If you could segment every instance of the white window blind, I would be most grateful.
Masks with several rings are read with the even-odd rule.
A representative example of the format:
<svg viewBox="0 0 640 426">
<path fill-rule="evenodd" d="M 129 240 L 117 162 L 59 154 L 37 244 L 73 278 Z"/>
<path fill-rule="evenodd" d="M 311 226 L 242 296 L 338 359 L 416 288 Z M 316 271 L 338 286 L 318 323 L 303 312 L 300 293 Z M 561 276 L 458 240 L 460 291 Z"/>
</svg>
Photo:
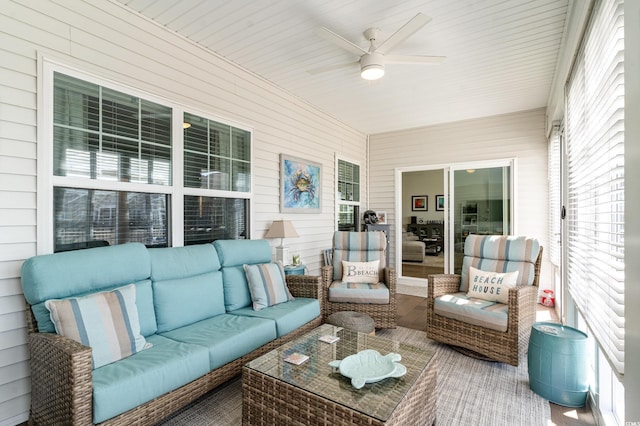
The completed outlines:
<svg viewBox="0 0 640 426">
<path fill-rule="evenodd" d="M 561 228 L 561 195 L 560 191 L 561 179 L 561 135 L 558 126 L 554 126 L 549 139 L 548 156 L 548 175 L 549 197 L 549 252 L 550 260 L 555 266 L 560 266 L 560 250 Z"/>
<path fill-rule="evenodd" d="M 624 375 L 624 156 L 624 25 L 623 0 L 606 0 L 596 2 L 570 78 L 567 84 L 566 126 L 568 171 L 567 194 L 568 198 L 567 223 L 567 267 L 569 291 L 603 353 L 619 376 Z"/>
</svg>

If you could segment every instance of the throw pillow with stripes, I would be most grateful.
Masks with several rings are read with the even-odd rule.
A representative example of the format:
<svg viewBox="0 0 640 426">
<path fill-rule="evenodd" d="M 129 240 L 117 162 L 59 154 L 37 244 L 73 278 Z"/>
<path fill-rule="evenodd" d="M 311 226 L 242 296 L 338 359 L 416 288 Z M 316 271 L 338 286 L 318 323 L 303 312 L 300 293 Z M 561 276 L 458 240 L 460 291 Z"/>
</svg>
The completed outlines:
<svg viewBox="0 0 640 426">
<path fill-rule="evenodd" d="M 254 310 L 258 310 L 294 299 L 286 285 L 284 270 L 281 264 L 274 263 L 243 265 L 248 283 Z"/>
<path fill-rule="evenodd" d="M 93 368 L 97 368 L 134 354 L 150 346 L 140 332 L 140 327 L 138 311 L 136 304 L 136 290 L 135 285 L 131 284 L 111 291 L 98 293 L 85 296 L 65 299 L 53 299 L 45 302 L 45 306 L 49 311 L 57 333 L 92 348 Z"/>
</svg>

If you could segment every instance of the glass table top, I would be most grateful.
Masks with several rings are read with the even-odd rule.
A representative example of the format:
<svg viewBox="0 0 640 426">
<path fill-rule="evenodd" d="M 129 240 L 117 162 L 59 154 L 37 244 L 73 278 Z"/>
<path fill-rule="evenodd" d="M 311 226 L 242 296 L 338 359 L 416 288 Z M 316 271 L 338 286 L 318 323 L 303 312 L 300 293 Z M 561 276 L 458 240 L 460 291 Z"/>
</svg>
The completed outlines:
<svg viewBox="0 0 640 426">
<path fill-rule="evenodd" d="M 246 367 L 327 399 L 382 421 L 386 421 L 434 356 L 435 351 L 415 347 L 411 345 L 345 329 L 325 324 L 312 331 L 248 363 Z M 399 362 L 407 368 L 407 373 L 399 378 L 387 378 L 375 383 L 369 383 L 359 390 L 353 387 L 350 379 L 341 375 L 337 368 L 329 367 L 329 362 L 342 359 L 366 349 L 374 349 L 384 356 L 391 352 L 400 354 L 402 358 Z M 297 365 L 284 361 L 286 357 L 296 352 L 310 357 L 304 363 Z M 334 343 L 319 341 L 319 337 L 326 335 L 336 336 L 340 339 Z"/>
</svg>

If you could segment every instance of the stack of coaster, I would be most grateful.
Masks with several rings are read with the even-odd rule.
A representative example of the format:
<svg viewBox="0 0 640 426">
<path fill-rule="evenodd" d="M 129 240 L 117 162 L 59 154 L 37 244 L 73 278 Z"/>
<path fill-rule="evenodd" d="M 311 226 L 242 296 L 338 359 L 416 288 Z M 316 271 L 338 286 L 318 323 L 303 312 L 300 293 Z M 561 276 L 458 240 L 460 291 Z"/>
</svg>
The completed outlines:
<svg viewBox="0 0 640 426">
<path fill-rule="evenodd" d="M 330 315 L 327 319 L 327 323 L 354 331 L 375 335 L 375 324 L 373 319 L 368 315 L 363 313 L 351 311 L 343 311 L 339 312 L 336 312 Z"/>
</svg>

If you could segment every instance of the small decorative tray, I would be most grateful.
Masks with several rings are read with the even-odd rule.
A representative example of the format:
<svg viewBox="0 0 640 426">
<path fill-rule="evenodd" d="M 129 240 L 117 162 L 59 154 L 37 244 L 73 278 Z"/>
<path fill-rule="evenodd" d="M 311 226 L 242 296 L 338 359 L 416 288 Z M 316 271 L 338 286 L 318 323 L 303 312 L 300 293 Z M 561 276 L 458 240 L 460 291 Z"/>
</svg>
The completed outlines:
<svg viewBox="0 0 640 426">
<path fill-rule="evenodd" d="M 383 357 L 377 350 L 367 349 L 347 357 L 342 360 L 334 360 L 328 364 L 332 367 L 338 368 L 341 374 L 346 377 L 351 379 L 351 383 L 354 388 L 359 389 L 363 387 L 366 383 L 373 383 L 391 377 L 399 378 L 406 374 L 407 370 L 405 366 L 399 363 L 401 359 L 401 355 L 396 353 L 389 353 Z"/>
</svg>

